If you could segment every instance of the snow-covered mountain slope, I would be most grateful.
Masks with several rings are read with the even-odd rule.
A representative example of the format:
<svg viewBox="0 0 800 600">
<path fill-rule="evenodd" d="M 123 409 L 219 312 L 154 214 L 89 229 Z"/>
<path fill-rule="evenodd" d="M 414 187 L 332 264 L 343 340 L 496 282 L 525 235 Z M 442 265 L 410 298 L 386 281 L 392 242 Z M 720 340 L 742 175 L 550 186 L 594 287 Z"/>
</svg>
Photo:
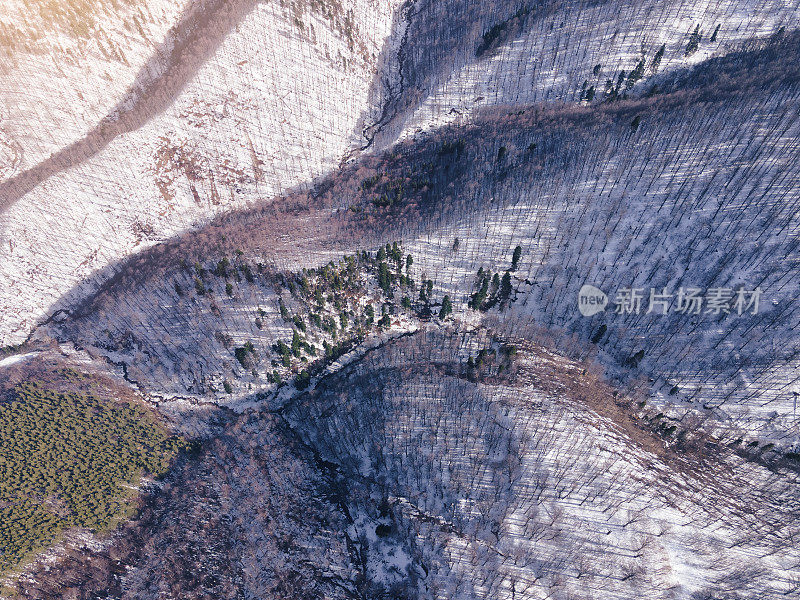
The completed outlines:
<svg viewBox="0 0 800 600">
<path fill-rule="evenodd" d="M 504 104 L 526 105 L 536 102 L 578 102 L 592 95 L 595 103 L 609 96 L 644 93 L 677 70 L 795 27 L 798 3 L 698 2 L 540 2 L 489 3 L 472 0 L 381 2 L 374 0 L 266 2 L 205 0 L 186 4 L 122 5 L 68 3 L 54 13 L 44 4 L 14 3 L 0 21 L 9 44 L 3 59 L 0 143 L 0 345 L 23 340 L 38 321 L 92 293 L 119 261 L 149 245 L 206 223 L 213 215 L 312 184 L 361 148 L 385 148 L 406 136 L 458 119 L 467 121 L 478 109 Z"/>
<path fill-rule="evenodd" d="M 151 489 L 137 518 L 121 527 L 106 541 L 64 551 L 31 567 L 18 584 L 19 598 L 64 597 L 99 597 L 138 600 L 162 598 L 265 598 L 285 600 L 300 598 L 351 599 L 362 576 L 348 536 L 346 515 L 338 505 L 334 488 L 327 473 L 314 463 L 312 452 L 298 444 L 276 416 L 251 414 L 238 419 L 212 411 L 203 416 L 213 436 L 195 456 L 185 457 L 159 486 Z"/>
<path fill-rule="evenodd" d="M 528 335 L 587 358 L 592 347 L 611 376 L 652 378 L 653 401 L 675 408 L 674 417 L 690 407 L 788 450 L 797 444 L 800 430 L 795 403 L 798 382 L 799 312 L 793 283 L 797 274 L 798 131 L 799 73 L 786 61 L 798 51 L 797 37 L 704 63 L 703 69 L 678 76 L 661 95 L 591 107 L 489 112 L 469 127 L 452 127 L 417 142 L 400 144 L 384 156 L 369 158 L 323 184 L 315 194 L 302 194 L 221 219 L 212 227 L 141 257 L 125 268 L 101 293 L 48 330 L 60 341 L 72 341 L 131 369 L 129 376 L 149 393 L 232 400 L 218 385 L 227 378 L 235 396 L 275 390 L 268 378 L 280 357 L 273 345 L 292 336 L 297 326 L 281 315 L 279 297 L 309 325 L 319 301 L 313 298 L 317 284 L 327 297 L 333 289 L 318 272 L 308 274 L 311 287 L 302 303 L 293 289 L 309 269 L 370 249 L 372 261 L 356 268 L 375 287 L 375 250 L 387 242 L 402 240 L 401 253 L 414 259 L 407 271 L 415 287 L 400 285 L 390 296 L 373 296 L 374 308 L 396 311 L 399 333 L 427 304 L 419 300 L 422 281 L 431 281 L 428 299 L 438 311 L 445 294 L 452 300 L 456 318 L 468 326 L 483 314 L 467 306 L 480 287 L 479 269 L 500 275 L 508 270 L 513 293 L 489 311 L 493 324 L 507 336 Z M 676 294 L 680 288 L 762 290 L 759 308 L 702 313 L 678 313 Z M 586 282 L 606 291 L 612 303 L 623 288 L 641 288 L 643 297 L 639 312 L 617 314 L 611 309 L 587 319 L 578 310 L 577 293 Z M 671 294 L 672 310 L 647 312 L 650 290 Z M 250 342 L 260 358 L 247 368 L 235 358 L 235 349 Z M 352 306 L 324 308 L 335 319 L 342 309 L 351 317 L 366 318 L 357 296 Z M 334 342 L 320 325 L 308 332 L 317 347 Z M 512 252 L 519 245 L 522 257 L 512 272 Z M 233 267 L 213 275 L 224 258 Z M 216 382 L 214 394 L 202 381 Z"/>
<path fill-rule="evenodd" d="M 0 75 L 8 86 L 0 149 L 0 346 L 31 337 L 24 349 L 0 348 L 5 372 L 69 351 L 94 370 L 110 369 L 140 390 L 178 430 L 199 439 L 167 479 L 150 488 L 140 516 L 102 543 L 29 567 L 19 584 L 22 597 L 195 598 L 572 598 L 791 598 L 800 592 L 798 469 L 800 457 L 800 306 L 796 297 L 800 260 L 800 33 L 797 2 L 688 1 L 480 2 L 473 0 L 206 1 L 179 5 L 10 3 L 0 34 L 9 43 Z M 588 317 L 579 310 L 579 290 L 588 283 L 607 295 L 610 306 Z M 702 296 L 702 309 L 677 311 L 680 293 L 692 288 Z M 614 312 L 622 290 L 640 289 L 641 305 Z M 761 291 L 759 306 L 733 304 L 738 293 Z M 107 70 L 118 75 L 109 86 L 96 85 Z M 723 311 L 712 308 L 723 292 L 731 296 Z M 24 99 L 26 80 L 41 92 Z"/>
<path fill-rule="evenodd" d="M 83 2 L 79 0 L 59 2 L 8 0 L 0 14 L 0 136 L 4 153 L 0 162 L 0 183 L 37 166 L 59 151 L 83 138 L 105 117 L 121 111 L 135 100 L 134 86 L 161 75 L 167 66 L 167 57 L 179 37 L 178 22 L 189 19 L 190 6 L 180 2 Z M 4 187 L 0 200 L 0 211 L 12 200 Z"/>
<path fill-rule="evenodd" d="M 212 215 L 306 185 L 334 168 L 360 141 L 357 133 L 370 105 L 370 88 L 395 18 L 393 2 L 213 3 L 192 6 L 164 50 L 153 49 L 150 61 L 142 67 L 137 85 L 121 99 L 115 89 L 102 94 L 106 106 L 111 100 L 120 102 L 103 121 L 83 136 L 84 125 L 70 132 L 49 145 L 57 153 L 34 166 L 23 160 L 0 186 L 0 248 L 0 345 L 20 341 L 68 289 L 82 282 L 86 285 L 61 302 L 60 307 L 96 288 L 95 270 L 115 264 L 134 252 L 207 221 Z M 36 103 L 30 104 L 33 116 L 19 109 L 6 137 L 9 145 L 25 148 L 15 132 L 49 126 L 46 120 L 39 124 Z M 82 104 L 66 101 L 58 104 L 79 114 Z M 80 60 L 96 66 L 89 51 Z"/>
<path fill-rule="evenodd" d="M 780 0 L 755 4 L 744 0 L 703 1 L 681 0 L 658 2 L 627 0 L 566 2 L 519 0 L 511 2 L 479 2 L 475 0 L 419 0 L 407 12 L 406 46 L 386 68 L 396 75 L 384 89 L 385 107 L 380 119 L 366 133 L 381 149 L 401 138 L 451 122 L 468 121 L 475 112 L 488 106 L 570 102 L 599 102 L 613 95 L 642 95 L 674 71 L 735 50 L 796 26 L 800 12 L 800 3 Z"/>
<path fill-rule="evenodd" d="M 704 597 L 748 597 L 779 598 L 798 592 L 798 549 L 792 540 L 797 503 L 795 473 L 773 472 L 719 451 L 715 458 L 701 459 L 703 443 L 685 445 L 680 452 L 665 451 L 658 440 L 635 424 L 623 425 L 586 407 L 585 398 L 592 397 L 597 406 L 614 407 L 616 393 L 598 383 L 577 365 L 547 353 L 493 349 L 479 336 L 451 336 L 432 330 L 387 345 L 296 400 L 283 413 L 299 434 L 347 481 L 349 513 L 363 546 L 369 573 L 387 589 L 408 589 L 407 598 L 510 598 L 573 597 L 577 598 Z M 482 347 L 492 352 L 479 373 L 464 371 L 465 354 L 477 355 Z"/>
<path fill-rule="evenodd" d="M 275 411 L 262 406 L 237 416 L 198 409 L 193 419 L 207 421 L 208 430 L 197 456 L 188 458 L 148 499 L 141 517 L 116 533 L 111 544 L 72 552 L 53 565 L 32 570 L 20 585 L 28 599 L 59 588 L 61 572 L 71 573 L 70 585 L 83 594 L 114 598 L 188 597 L 473 599 L 604 598 L 786 598 L 797 594 L 799 581 L 797 472 L 774 465 L 770 468 L 742 458 L 698 427 L 667 448 L 648 422 L 632 418 L 626 400 L 575 363 L 530 344 L 513 348 L 495 343 L 482 329 L 470 334 L 434 327 L 381 346 Z M 468 368 L 466 357 L 484 357 Z"/>
</svg>

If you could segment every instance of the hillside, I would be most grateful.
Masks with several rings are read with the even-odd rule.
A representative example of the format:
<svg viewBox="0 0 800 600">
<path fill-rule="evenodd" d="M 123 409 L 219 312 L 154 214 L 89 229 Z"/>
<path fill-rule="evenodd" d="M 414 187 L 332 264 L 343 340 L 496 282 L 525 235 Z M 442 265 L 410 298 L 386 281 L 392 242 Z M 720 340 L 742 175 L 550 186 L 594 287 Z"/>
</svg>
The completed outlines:
<svg viewBox="0 0 800 600">
<path fill-rule="evenodd" d="M 39 417 L 52 434 L 73 408 L 89 421 L 74 428 L 107 459 L 108 421 L 90 393 L 59 395 L 73 368 L 101 378 L 103 394 L 148 401 L 172 455 L 135 466 L 161 478 L 124 507 L 108 490 L 135 479 L 133 470 L 100 486 L 110 510 L 45 534 L 15 516 L 14 536 L 38 541 L 13 552 L 18 568 L 4 593 L 24 598 L 604 598 L 791 598 L 800 591 L 797 520 L 800 461 L 800 307 L 797 300 L 800 228 L 800 3 L 720 0 L 529 2 L 322 0 L 266 2 L 201 0 L 184 4 L 14 2 L 0 19 L 0 233 L 0 377 L 13 397 L 35 397 L 41 365 L 70 365 L 50 373 Z M 18 481 L 48 524 L 64 516 L 30 483 L 62 450 L 36 452 L 37 473 Z M 1 442 L 10 449 L 31 416 L 15 403 Z M 125 421 L 125 431 L 150 423 L 147 410 Z M 69 496 L 80 507 L 95 491 Z M 19 510 L 15 495 L 0 510 Z M 0 561 L 12 551 L 0 542 Z"/>
<path fill-rule="evenodd" d="M 298 303 L 290 282 L 301 283 L 301 272 L 393 240 L 402 240 L 401 253 L 414 259 L 407 272 L 414 285 L 372 297 L 400 314 L 403 294 L 413 300 L 412 315 L 420 313 L 420 282 L 433 281 L 429 300 L 436 305 L 448 294 L 458 319 L 468 322 L 481 313 L 466 306 L 479 286 L 479 269 L 501 274 L 511 268 L 512 250 L 519 245 L 523 255 L 512 274 L 513 299 L 488 311 L 508 330 L 525 330 L 567 352 L 582 341 L 581 358 L 595 345 L 602 364 L 624 379 L 643 375 L 653 379 L 652 396 L 660 404 L 694 408 L 766 441 L 792 448 L 798 433 L 793 390 L 797 383 L 797 307 L 790 283 L 796 263 L 796 198 L 797 72 L 785 68 L 786 57 L 797 51 L 797 38 L 791 38 L 712 62 L 675 80 L 673 89 L 645 99 L 631 99 L 595 107 L 502 111 L 486 114 L 467 128 L 450 128 L 416 142 L 405 142 L 383 157 L 372 157 L 329 180 L 317 193 L 296 195 L 261 209 L 230 215 L 211 228 L 138 258 L 92 300 L 53 327 L 54 335 L 133 368 L 128 377 L 154 395 L 207 396 L 209 383 L 227 378 L 239 397 L 274 388 L 264 376 L 274 370 L 273 343 L 290 340 L 294 327 L 279 310 L 281 301 L 307 321 L 318 303 L 308 295 Z M 577 292 L 588 281 L 610 293 L 624 287 L 677 291 L 679 287 L 762 289 L 759 311 L 707 314 L 603 314 L 587 319 L 576 310 Z M 233 348 L 253 343 L 260 357 L 253 378 L 237 367 Z M 675 185 L 689 164 L 696 175 Z M 231 263 L 230 272 L 219 273 L 220 260 Z M 198 274 L 208 293 L 198 294 Z M 210 394 L 225 404 L 230 394 Z M 334 290 L 320 282 L 325 295 Z"/>
<path fill-rule="evenodd" d="M 131 5 L 117 12 L 98 4 L 92 33 L 106 41 L 88 43 L 68 27 L 80 6 L 60 17 L 30 16 L 17 6 L 3 19 L 12 39 L 32 37 L 27 43 L 15 42 L 5 59 L 8 80 L 40 91 L 40 98 L 6 94 L 2 136 L 5 151 L 0 216 L 1 344 L 19 343 L 44 318 L 93 292 L 102 280 L 98 273 L 141 249 L 206 223 L 211 216 L 299 189 L 330 173 L 361 148 L 383 148 L 417 130 L 435 127 L 491 105 L 577 102 L 594 87 L 593 104 L 615 95 L 644 93 L 663 77 L 716 54 L 726 54 L 790 28 L 798 6 L 781 2 L 752 8 L 747 2 L 591 3 L 494 4 L 462 0 L 446 2 L 374 3 L 364 0 L 254 4 L 244 1 L 233 3 L 197 2 L 178 14 L 175 7 L 155 5 L 147 10 Z M 97 81 L 114 71 L 113 85 L 91 83 L 92 95 L 84 89 L 86 68 L 98 71 Z M 62 43 L 34 46 L 33 40 L 66 27 Z M 92 110 L 86 110 L 87 98 L 99 95 Z M 65 70 L 65 54 L 78 69 Z M 19 26 L 23 19 L 32 19 L 30 31 Z M 28 78 L 47 77 L 46 87 Z"/>
<path fill-rule="evenodd" d="M 60 573 L 70 573 L 70 589 L 80 597 L 150 598 L 162 594 L 172 597 L 366 598 L 537 598 L 547 594 L 578 597 L 635 598 L 646 592 L 660 598 L 717 596 L 783 598 L 797 592 L 797 472 L 744 459 L 725 445 L 691 432 L 670 448 L 645 420 L 626 417 L 631 403 L 574 362 L 532 345 L 513 350 L 481 332 L 456 336 L 434 328 L 387 344 L 276 409 L 251 409 L 241 415 L 200 411 L 194 418 L 208 423 L 200 454 L 181 464 L 150 499 L 139 517 L 118 531 L 111 545 L 72 551 L 46 571 L 40 568 L 19 584 L 24 598 L 35 598 L 59 589 Z M 473 369 L 466 366 L 466 357 L 484 356 Z"/>
<path fill-rule="evenodd" d="M 36 111 L 50 110 L 37 104 L 17 106 L 2 123 L 7 146 L 26 161 L 13 158 L 0 187 L 1 248 L 0 345 L 23 341 L 37 321 L 96 288 L 95 273 L 146 247 L 207 222 L 213 215 L 303 186 L 333 169 L 360 142 L 354 131 L 370 110 L 370 86 L 393 15 L 392 3 L 334 2 L 291 3 L 194 3 L 162 39 L 156 35 L 148 62 L 132 72 L 130 84 L 119 78 L 120 92 L 101 86 L 107 111 L 94 118 L 87 114 L 79 85 L 86 72 L 63 73 L 57 96 L 42 90 L 48 101 L 81 115 L 88 125 L 54 127 L 75 133 L 68 139 L 48 142 L 48 149 L 30 153 L 26 147 L 28 132 L 53 129 Z M 95 66 L 97 59 L 89 46 L 75 60 Z M 45 61 L 60 61 L 62 50 L 56 47 Z M 8 76 L 26 81 L 15 69 Z M 21 58 L 15 53 L 8 59 L 12 65 Z M 74 97 L 60 99 L 69 90 Z"/>
</svg>

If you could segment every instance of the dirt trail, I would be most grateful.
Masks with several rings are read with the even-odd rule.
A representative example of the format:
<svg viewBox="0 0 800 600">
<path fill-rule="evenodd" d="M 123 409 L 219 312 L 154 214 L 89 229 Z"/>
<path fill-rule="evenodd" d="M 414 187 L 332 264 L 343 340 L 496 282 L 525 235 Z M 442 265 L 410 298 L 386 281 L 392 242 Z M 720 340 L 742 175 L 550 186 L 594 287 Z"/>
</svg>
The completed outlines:
<svg viewBox="0 0 800 600">
<path fill-rule="evenodd" d="M 0 215 L 15 202 L 49 177 L 82 163 L 99 152 L 119 135 L 136 130 L 169 107 L 180 92 L 209 57 L 214 53 L 226 36 L 257 4 L 259 0 L 208 0 L 190 6 L 168 33 L 166 42 L 162 44 L 139 72 L 134 83 L 120 103 L 83 138 L 60 150 L 35 166 L 14 176 L 0 184 Z"/>
</svg>

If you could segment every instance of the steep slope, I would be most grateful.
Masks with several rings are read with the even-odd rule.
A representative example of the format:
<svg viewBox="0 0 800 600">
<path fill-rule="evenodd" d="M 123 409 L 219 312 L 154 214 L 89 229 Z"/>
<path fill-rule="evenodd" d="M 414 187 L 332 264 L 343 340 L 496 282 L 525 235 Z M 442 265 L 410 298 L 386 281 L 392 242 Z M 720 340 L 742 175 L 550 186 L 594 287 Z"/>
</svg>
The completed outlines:
<svg viewBox="0 0 800 600">
<path fill-rule="evenodd" d="M 3 291 L 0 300 L 0 344 L 23 340 L 36 320 L 58 308 L 52 302 L 78 282 L 86 285 L 77 295 L 62 299 L 62 306 L 96 288 L 92 273 L 160 240 L 204 223 L 214 214 L 306 184 L 336 167 L 356 144 L 358 125 L 369 108 L 369 88 L 394 18 L 392 2 L 308 3 L 213 3 L 194 6 L 161 49 L 156 49 L 127 95 L 107 94 L 119 102 L 97 126 L 55 144 L 56 154 L 33 166 L 28 162 L 15 166 L 15 174 L 0 185 L 3 211 L 0 215 L 0 279 Z M 23 113 L 17 113 L 16 130 L 34 127 Z M 80 110 L 80 104 L 67 102 L 65 110 Z M 93 65 L 91 53 L 81 58 Z"/>
<path fill-rule="evenodd" d="M 746 2 L 540 2 L 489 3 L 470 0 L 383 2 L 362 0 L 280 3 L 222 2 L 189 3 L 179 15 L 176 6 L 152 6 L 150 14 L 133 3 L 116 12 L 103 3 L 93 7 L 86 22 L 76 20 L 82 4 L 68 4 L 57 17 L 35 15 L 17 3 L 3 23 L 14 48 L 5 61 L 9 105 L 0 139 L 4 183 L 0 181 L 0 295 L 0 344 L 22 341 L 38 321 L 93 292 L 110 271 L 101 270 L 153 243 L 206 223 L 211 216 L 308 185 L 362 148 L 380 150 L 409 135 L 456 121 L 467 121 L 481 109 L 498 105 L 592 101 L 646 93 L 676 70 L 793 28 L 798 3 L 774 1 L 754 7 Z M 39 55 L 30 48 L 48 30 L 59 34 Z M 37 90 L 33 97 L 12 91 L 22 87 Z M 18 25 L 30 17 L 33 33 Z"/>
<path fill-rule="evenodd" d="M 78 70 L 64 72 L 65 100 L 54 115 L 77 123 L 64 136 L 25 135 L 25 110 L 3 136 L 0 223 L 0 345 L 28 339 L 22 348 L 0 348 L 0 369 L 16 368 L 47 354 L 74 353 L 134 385 L 197 446 L 147 498 L 139 517 L 106 540 L 59 548 L 26 571 L 19 584 L 22 597 L 197 598 L 691 598 L 785 598 L 800 592 L 800 555 L 797 548 L 800 366 L 800 306 L 797 299 L 800 232 L 800 34 L 797 2 L 520 2 L 344 0 L 252 3 L 211 1 L 150 14 L 150 33 L 125 38 L 137 6 L 86 10 L 111 41 L 102 48 L 138 48 L 159 31 L 164 45 L 126 66 L 121 84 L 97 93 L 92 111 L 80 114 Z M 14 48 L 31 63 L 90 49 L 71 5 L 47 26 L 72 40 L 38 55 L 29 48 Z M 585 317 L 578 302 L 585 284 L 607 307 Z M 27 39 L 4 22 L 3 39 Z M 699 310 L 680 304 L 695 289 Z M 34 99 L 29 113 L 38 119 L 46 105 Z M 639 293 L 639 304 L 625 304 L 624 291 Z M 33 5 L 14 5 L 15 23 Z M 24 143 L 38 151 L 24 159 Z"/>
<path fill-rule="evenodd" d="M 548 338 L 565 351 L 596 344 L 603 365 L 627 378 L 643 375 L 653 378 L 655 401 L 699 410 L 787 448 L 797 443 L 799 421 L 796 412 L 798 307 L 791 282 L 796 278 L 798 73 L 785 65 L 798 48 L 796 36 L 761 49 L 711 61 L 675 80 L 673 90 L 654 97 L 576 109 L 514 111 L 486 115 L 469 128 L 453 128 L 354 167 L 311 194 L 296 195 L 266 208 L 229 216 L 210 229 L 138 259 L 94 299 L 51 330 L 58 339 L 72 341 L 147 373 L 133 377 L 151 393 L 197 394 L 198 390 L 168 373 L 196 381 L 202 372 L 188 366 L 202 356 L 204 376 L 241 378 L 230 347 L 216 332 L 228 333 L 237 346 L 251 340 L 261 351 L 261 384 L 245 377 L 235 388 L 275 389 L 262 378 L 278 357 L 268 349 L 281 337 L 291 335 L 292 325 L 280 325 L 277 297 L 292 295 L 287 282 L 244 278 L 239 269 L 273 265 L 297 271 L 372 248 L 400 238 L 414 262 L 409 273 L 417 288 L 382 300 L 397 309 L 404 294 L 417 303 L 420 282 L 431 280 L 430 301 L 436 304 L 449 294 L 459 319 L 470 321 L 482 313 L 466 307 L 480 287 L 480 269 L 499 274 L 512 268 L 512 250 L 519 245 L 523 255 L 510 277 L 513 302 L 495 307 L 502 327 Z M 650 288 L 675 295 L 679 288 L 763 290 L 759 309 L 691 313 L 647 311 Z M 618 314 L 611 309 L 587 319 L 577 311 L 577 292 L 586 282 L 598 286 L 612 297 L 624 288 L 640 287 L 644 296 L 640 311 Z M 216 279 L 210 296 L 201 297 L 193 289 L 198 266 L 210 273 L 224 256 L 236 258 L 233 273 Z M 175 285 L 188 295 L 180 299 Z"/>
<path fill-rule="evenodd" d="M 19 196 L 8 187 L 8 181 L 33 168 L 89 133 L 101 119 L 116 113 L 134 102 L 137 84 L 161 76 L 168 65 L 165 57 L 193 24 L 191 7 L 181 2 L 83 2 L 76 0 L 55 4 L 42 1 L 28 2 L 9 0 L 0 16 L 0 38 L 3 42 L 0 57 L 0 130 L 6 151 L 0 169 L 0 212 Z M 194 8 L 214 8 L 213 3 L 204 3 Z M 31 182 L 39 183 L 43 177 Z"/>
<path fill-rule="evenodd" d="M 480 331 L 470 335 L 430 329 L 381 346 L 277 410 L 249 409 L 237 418 L 206 411 L 208 433 L 199 456 L 189 459 L 151 498 L 142 517 L 121 531 L 107 547 L 72 552 L 47 570 L 35 570 L 20 584 L 27 598 L 57 588 L 58 574 L 70 570 L 73 595 L 144 599 L 161 597 L 376 598 L 617 598 L 790 597 L 798 591 L 800 561 L 797 546 L 797 472 L 746 462 L 696 429 L 676 448 L 650 432 L 648 423 L 627 417 L 629 400 L 585 372 L 583 366 L 530 344 L 513 349 Z M 482 356 L 475 367 L 468 367 L 466 357 Z"/>
<path fill-rule="evenodd" d="M 286 408 L 287 417 L 324 459 L 335 463 L 348 486 L 349 511 L 363 537 L 371 572 L 380 573 L 407 553 L 420 581 L 411 598 L 539 598 L 543 596 L 586 598 L 748 597 L 779 598 L 797 591 L 798 550 L 792 542 L 793 516 L 798 511 L 795 474 L 771 472 L 728 456 L 719 448 L 715 456 L 702 460 L 687 445 L 680 454 L 664 450 L 645 430 L 620 425 L 587 409 L 584 398 L 590 397 L 600 406 L 614 406 L 616 393 L 583 374 L 578 366 L 540 350 L 510 352 L 479 336 L 452 337 L 432 331 L 396 342 L 330 379 Z M 464 370 L 465 354 L 477 355 L 480 349 L 490 350 L 480 371 Z"/>
<path fill-rule="evenodd" d="M 387 68 L 394 75 L 383 88 L 384 108 L 380 119 L 365 131 L 365 137 L 383 149 L 398 139 L 452 122 L 467 122 L 479 109 L 500 105 L 525 105 L 537 103 L 598 102 L 622 95 L 642 95 L 674 71 L 735 50 L 796 26 L 800 4 L 780 0 L 756 5 L 746 1 L 698 2 L 691 0 L 654 1 L 600 0 L 569 2 L 517 0 L 513 2 L 478 2 L 474 0 L 419 1 L 408 7 L 404 46 Z"/>
<path fill-rule="evenodd" d="M 138 517 L 120 529 L 105 543 L 84 547 L 70 547 L 49 560 L 30 567 L 16 586 L 22 598 L 60 597 L 85 598 L 100 597 L 142 600 L 152 598 L 199 598 L 356 599 L 360 568 L 346 533 L 346 515 L 336 502 L 335 489 L 326 473 L 314 464 L 312 453 L 297 443 L 275 417 L 250 415 L 236 420 L 212 411 L 202 418 L 213 436 L 196 455 L 187 457 L 157 489 L 152 489 Z"/>
</svg>

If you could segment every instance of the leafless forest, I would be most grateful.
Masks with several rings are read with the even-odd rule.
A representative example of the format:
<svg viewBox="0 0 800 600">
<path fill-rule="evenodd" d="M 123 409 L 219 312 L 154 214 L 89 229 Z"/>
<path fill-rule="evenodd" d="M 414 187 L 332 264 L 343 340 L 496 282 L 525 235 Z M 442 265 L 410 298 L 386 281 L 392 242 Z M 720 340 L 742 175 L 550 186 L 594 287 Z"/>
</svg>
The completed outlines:
<svg viewBox="0 0 800 600">
<path fill-rule="evenodd" d="M 149 404 L 173 435 L 187 441 L 166 475 L 137 483 L 135 516 L 108 531 L 70 530 L 36 558 L 0 579 L 0 594 L 21 598 L 137 599 L 653 599 L 728 600 L 800 598 L 800 307 L 796 288 L 800 271 L 800 5 L 791 1 L 539 2 L 311 0 L 286 2 L 100 4 L 85 13 L 93 28 L 80 26 L 77 1 L 60 11 L 14 4 L 0 21 L 0 79 L 10 86 L 26 66 L 61 83 L 63 98 L 50 109 L 47 88 L 22 103 L 17 88 L 0 99 L 0 406 L 26 381 L 36 379 L 57 393 L 77 391 L 63 373 L 85 373 L 79 392 Z M 723 310 L 647 310 L 656 294 L 673 304 L 686 289 L 728 291 L 731 300 Z M 610 305 L 591 317 L 578 311 L 578 292 L 586 283 L 607 294 Z M 91 73 L 116 72 L 105 90 L 83 88 L 76 74 L 84 59 Z M 616 311 L 615 293 L 642 289 L 642 310 Z M 70 122 L 52 134 L 26 130 L 27 123 Z M 733 297 L 758 289 L 760 304 L 734 308 Z M 48 32 L 34 39 L 18 26 L 22 15 Z"/>
</svg>

